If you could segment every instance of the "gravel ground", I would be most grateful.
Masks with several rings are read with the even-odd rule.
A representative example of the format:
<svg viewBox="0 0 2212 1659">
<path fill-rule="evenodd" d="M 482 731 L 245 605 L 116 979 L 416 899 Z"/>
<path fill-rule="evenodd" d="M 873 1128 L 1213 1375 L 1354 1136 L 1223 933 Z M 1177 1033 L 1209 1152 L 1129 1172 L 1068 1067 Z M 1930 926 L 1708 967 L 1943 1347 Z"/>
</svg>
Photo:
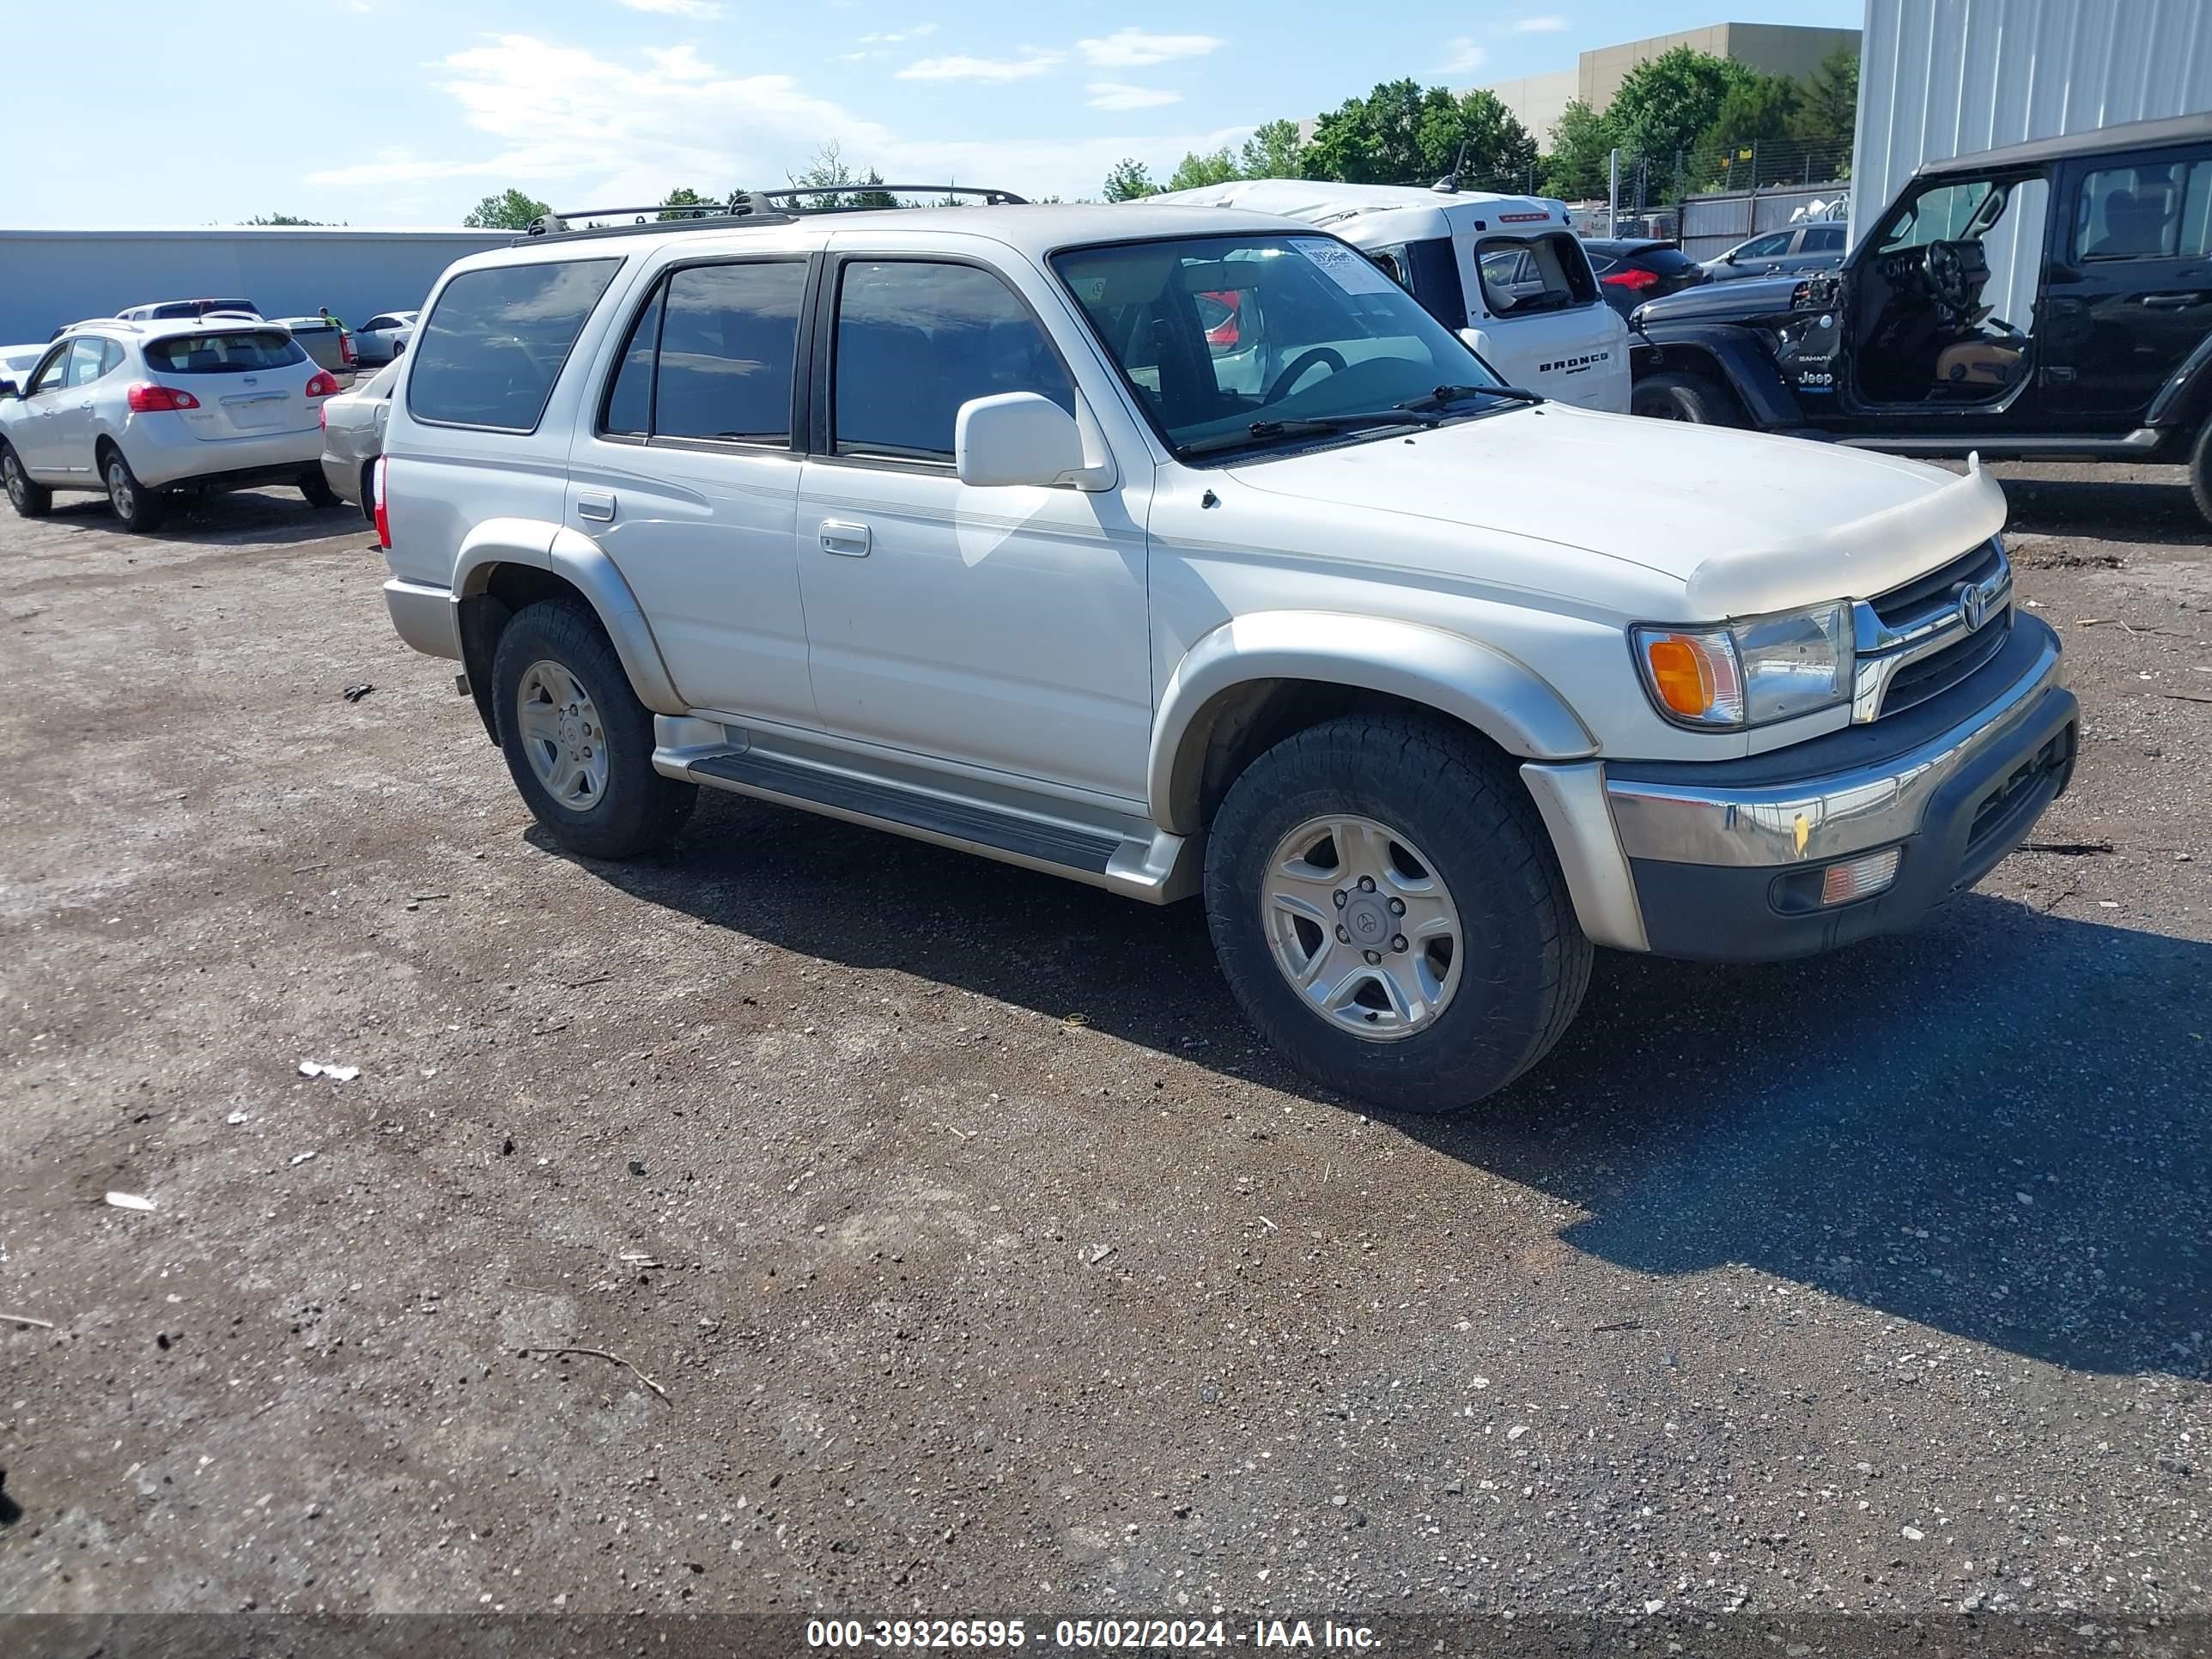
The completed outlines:
<svg viewBox="0 0 2212 1659">
<path fill-rule="evenodd" d="M 2212 562 L 2176 474 L 2008 467 L 2022 594 L 2064 635 L 2088 721 L 2080 774 L 2036 837 L 2110 851 L 2020 853 L 1922 933 L 1806 964 L 1735 970 L 1603 957 L 1580 1022 L 1547 1065 L 1476 1116 L 1454 1124 L 1371 1119 L 1304 1089 L 1239 1023 L 1213 969 L 1201 920 L 734 798 L 710 797 L 672 854 L 621 868 L 567 859 L 534 830 L 447 668 L 400 647 L 381 612 L 381 562 L 357 521 L 270 491 L 216 501 L 157 540 L 125 537 L 85 497 L 40 524 L 1 520 L 0 1310 L 52 1322 L 0 1325 L 0 1607 L 26 1611 L 656 1611 L 1519 1613 L 2028 1612 L 2137 1620 L 2208 1612 L 2212 1035 Z M 302 1058 L 361 1068 L 347 1081 L 301 1076 Z"/>
</svg>

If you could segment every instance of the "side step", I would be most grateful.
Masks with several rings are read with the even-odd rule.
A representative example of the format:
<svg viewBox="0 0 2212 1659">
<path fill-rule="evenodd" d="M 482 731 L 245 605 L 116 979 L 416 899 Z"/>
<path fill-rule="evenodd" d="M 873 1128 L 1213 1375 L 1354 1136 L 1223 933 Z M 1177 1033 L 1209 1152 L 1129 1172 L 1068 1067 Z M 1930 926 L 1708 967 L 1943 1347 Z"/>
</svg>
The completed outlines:
<svg viewBox="0 0 2212 1659">
<path fill-rule="evenodd" d="M 855 753 L 795 734 L 769 735 L 703 719 L 658 716 L 653 765 L 662 775 L 781 804 L 1079 881 L 1158 905 L 1195 895 L 1202 871 L 1201 841 L 1164 832 L 1139 815 L 1097 811 L 1085 822 L 1082 807 L 1064 799 L 1038 796 L 1012 781 L 971 780 L 878 757 L 868 772 L 857 769 Z"/>
<path fill-rule="evenodd" d="M 921 794 L 872 780 L 836 775 L 775 757 L 747 752 L 710 755 L 690 763 L 694 775 L 775 797 L 838 810 L 861 818 L 1010 854 L 1024 859 L 1103 876 L 1121 842 L 1117 838 L 1009 816 L 975 804 Z"/>
</svg>

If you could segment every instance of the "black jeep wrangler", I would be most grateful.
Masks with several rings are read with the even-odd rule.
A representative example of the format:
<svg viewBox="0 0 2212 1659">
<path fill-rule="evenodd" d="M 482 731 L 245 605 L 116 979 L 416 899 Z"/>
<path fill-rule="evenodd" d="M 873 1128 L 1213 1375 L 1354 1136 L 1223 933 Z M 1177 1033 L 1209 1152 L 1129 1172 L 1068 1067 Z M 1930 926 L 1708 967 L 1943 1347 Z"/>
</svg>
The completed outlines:
<svg viewBox="0 0 2212 1659">
<path fill-rule="evenodd" d="M 1802 434 L 1903 455 L 2188 463 L 2197 506 L 2212 520 L 2212 113 L 2127 125 L 1931 163 L 1917 170 L 1834 276 L 1748 280 L 1699 287 L 1644 304 L 1630 318 L 1635 413 Z"/>
</svg>

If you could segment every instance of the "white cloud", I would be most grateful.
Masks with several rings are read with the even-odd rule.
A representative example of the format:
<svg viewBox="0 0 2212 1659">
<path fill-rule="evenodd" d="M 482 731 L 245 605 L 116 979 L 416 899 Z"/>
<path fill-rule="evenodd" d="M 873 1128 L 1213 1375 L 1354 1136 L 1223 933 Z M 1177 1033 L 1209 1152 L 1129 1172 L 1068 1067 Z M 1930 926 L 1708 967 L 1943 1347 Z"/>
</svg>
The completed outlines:
<svg viewBox="0 0 2212 1659">
<path fill-rule="evenodd" d="M 684 45 L 672 48 L 645 48 L 644 54 L 660 73 L 672 80 L 690 82 L 713 78 L 716 73 L 713 67 L 698 58 L 693 46 Z"/>
<path fill-rule="evenodd" d="M 724 9 L 718 0 L 617 0 L 618 3 L 630 9 L 645 13 L 674 15 L 704 21 L 720 18 Z"/>
<path fill-rule="evenodd" d="M 1486 50 L 1468 37 L 1457 37 L 1447 43 L 1450 55 L 1440 71 L 1447 75 L 1463 75 L 1472 73 L 1481 67 L 1488 55 Z"/>
<path fill-rule="evenodd" d="M 1086 87 L 1088 106 L 1098 110 L 1118 112 L 1167 106 L 1182 101 L 1182 94 L 1178 92 L 1115 82 L 1094 82 Z"/>
<path fill-rule="evenodd" d="M 1206 35 L 1148 33 L 1132 27 L 1102 39 L 1084 39 L 1077 46 L 1089 64 L 1103 68 L 1144 68 L 1169 61 L 1206 56 L 1226 43 L 1220 39 Z"/>
<path fill-rule="evenodd" d="M 1064 61 L 1064 53 L 1024 47 L 1023 57 L 1011 59 L 991 59 L 957 54 L 919 60 L 897 72 L 897 78 L 908 80 L 1010 82 L 1048 73 Z"/>
<path fill-rule="evenodd" d="M 925 38 L 936 33 L 939 26 L 933 21 L 920 24 L 902 31 L 872 33 L 860 37 L 859 45 L 894 45 L 914 40 Z"/>
<path fill-rule="evenodd" d="M 455 100 L 478 143 L 456 143 L 434 155 L 404 148 L 378 149 L 364 161 L 310 174 L 308 183 L 335 187 L 373 186 L 377 202 L 405 209 L 414 222 L 453 216 L 485 190 L 516 185 L 561 207 L 598 203 L 656 202 L 678 182 L 708 191 L 776 185 L 833 139 L 858 167 L 877 167 L 887 176 L 999 185 L 1028 196 L 1095 197 L 1106 173 L 1123 156 L 1134 156 L 1163 177 L 1185 153 L 1207 154 L 1249 137 L 1249 125 L 1161 131 L 1135 128 L 1079 139 L 1051 129 L 989 140 L 909 138 L 805 88 L 789 75 L 733 73 L 694 55 L 611 55 L 511 34 L 447 57 L 433 69 L 432 83 Z"/>
<path fill-rule="evenodd" d="M 1538 15 L 1521 19 L 1513 25 L 1514 32 L 1525 33 L 1565 32 L 1571 27 L 1569 20 L 1559 15 Z"/>
</svg>

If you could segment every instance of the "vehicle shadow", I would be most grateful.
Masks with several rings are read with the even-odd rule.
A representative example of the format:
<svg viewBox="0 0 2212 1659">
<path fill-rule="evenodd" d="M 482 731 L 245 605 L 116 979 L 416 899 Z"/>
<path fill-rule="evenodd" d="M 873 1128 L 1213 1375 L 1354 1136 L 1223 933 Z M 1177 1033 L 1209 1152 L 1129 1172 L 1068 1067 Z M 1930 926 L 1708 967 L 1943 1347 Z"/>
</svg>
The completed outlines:
<svg viewBox="0 0 2212 1659">
<path fill-rule="evenodd" d="M 1390 1119 L 1403 1133 L 1452 1158 L 1565 1200 L 1587 1214 L 1562 1234 L 1575 1247 L 1639 1274 L 1682 1275 L 1736 1262 L 2021 1356 L 2090 1371 L 2204 1376 L 2212 1305 L 2203 1244 L 2212 1200 L 2212 945 L 2047 915 L 2010 902 L 1968 896 L 1911 937 L 1875 941 L 1833 957 L 1753 969 L 1682 964 L 1603 952 L 1581 1017 L 1553 1054 L 1514 1087 L 1460 1120 Z M 583 867 L 634 896 L 799 953 L 860 969 L 889 968 L 1061 1018 L 1251 1082 L 1318 1098 L 1243 1024 L 1218 975 L 1198 906 L 1152 909 L 1075 884 L 760 803 L 709 794 L 679 848 L 651 860 Z"/>
<path fill-rule="evenodd" d="M 2157 476 L 2135 478 L 2056 479 L 2007 476 L 2001 480 L 2009 508 L 2006 533 L 2052 536 L 2082 535 L 2142 544 L 2202 546 L 2212 532 L 2193 503 L 2185 468 L 2145 469 Z"/>
<path fill-rule="evenodd" d="M 161 529 L 140 538 L 124 530 L 116 521 L 105 496 L 85 494 L 56 495 L 48 523 L 107 532 L 134 542 L 224 544 L 233 542 L 283 544 L 353 534 L 373 539 L 374 532 L 356 507 L 343 505 L 324 509 L 310 508 L 295 489 L 275 488 L 176 498 Z"/>
</svg>

